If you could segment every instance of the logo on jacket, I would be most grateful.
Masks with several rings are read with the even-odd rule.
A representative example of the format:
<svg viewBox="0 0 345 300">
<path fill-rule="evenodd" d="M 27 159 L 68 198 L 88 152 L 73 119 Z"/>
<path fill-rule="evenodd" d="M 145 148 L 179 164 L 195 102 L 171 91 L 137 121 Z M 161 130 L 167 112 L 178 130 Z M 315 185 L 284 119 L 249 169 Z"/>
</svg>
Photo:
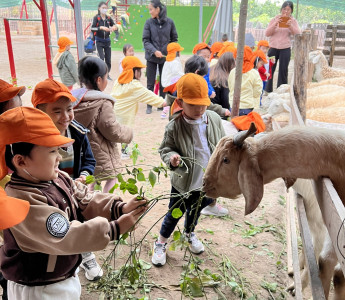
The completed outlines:
<svg viewBox="0 0 345 300">
<path fill-rule="evenodd" d="M 47 219 L 46 226 L 48 231 L 52 236 L 62 238 L 60 237 L 64 237 L 69 229 L 69 223 L 68 221 L 62 214 L 58 213 L 52 213 Z"/>
</svg>

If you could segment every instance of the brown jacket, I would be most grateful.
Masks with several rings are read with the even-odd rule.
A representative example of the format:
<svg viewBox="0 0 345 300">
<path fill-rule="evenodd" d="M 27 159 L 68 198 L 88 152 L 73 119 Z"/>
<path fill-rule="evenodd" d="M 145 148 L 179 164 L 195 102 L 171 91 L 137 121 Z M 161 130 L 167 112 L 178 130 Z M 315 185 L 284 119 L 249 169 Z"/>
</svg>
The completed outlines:
<svg viewBox="0 0 345 300">
<path fill-rule="evenodd" d="M 83 97 L 81 102 L 74 108 L 75 119 L 90 130 L 88 136 L 93 153 L 96 160 L 95 175 L 102 173 L 105 175 L 116 176 L 119 172 L 121 164 L 119 151 L 116 143 L 129 143 L 132 141 L 133 135 L 132 129 L 126 126 L 120 125 L 116 120 L 114 112 L 114 105 L 115 99 L 108 95 L 102 92 L 94 90 L 89 90 Z"/>
<path fill-rule="evenodd" d="M 32 183 L 14 174 L 6 187 L 6 193 L 11 196 L 30 201 L 30 210 L 25 220 L 21 223 L 4 231 L 4 245 L 0 250 L 1 271 L 6 279 L 25 285 L 44 285 L 63 280 L 72 276 L 82 260 L 80 253 L 100 250 L 105 248 L 111 239 L 118 238 L 119 234 L 117 221 L 112 221 L 122 216 L 122 208 L 124 204 L 120 198 L 109 194 L 90 192 L 86 186 L 78 182 L 74 182 L 66 173 L 60 171 L 58 179 L 48 182 Z"/>
</svg>

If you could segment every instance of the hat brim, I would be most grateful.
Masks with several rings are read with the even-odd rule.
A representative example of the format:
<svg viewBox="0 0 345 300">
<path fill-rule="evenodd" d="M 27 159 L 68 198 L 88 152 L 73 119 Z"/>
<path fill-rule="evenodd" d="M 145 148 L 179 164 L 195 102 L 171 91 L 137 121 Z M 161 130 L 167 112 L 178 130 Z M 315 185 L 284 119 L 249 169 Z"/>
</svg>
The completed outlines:
<svg viewBox="0 0 345 300">
<path fill-rule="evenodd" d="M 50 135 L 42 136 L 34 138 L 30 141 L 30 143 L 41 146 L 50 147 L 67 147 L 73 144 L 74 143 L 74 139 L 71 139 L 61 135 L 59 135 L 55 134 L 57 135 Z"/>
<path fill-rule="evenodd" d="M 22 96 L 25 92 L 26 91 L 26 87 L 24 86 L 14 86 L 6 89 L 6 92 L 2 96 L 0 102 L 4 102 L 9 100 L 13 98 L 18 95 L 18 96 Z"/>
<path fill-rule="evenodd" d="M 54 102 L 58 100 L 59 98 L 63 97 L 67 97 L 71 102 L 75 102 L 77 99 L 69 92 L 60 92 L 56 93 L 54 97 L 55 99 L 55 101 Z"/>
<path fill-rule="evenodd" d="M 197 105 L 204 105 L 208 106 L 212 103 L 211 102 L 209 97 L 206 97 L 202 98 L 194 98 L 188 99 L 190 98 L 186 98 L 180 99 L 184 102 L 188 104 Z"/>
<path fill-rule="evenodd" d="M 5 193 L 1 193 L 0 196 L 2 198 L 0 202 L 0 214 L 1 212 L 0 221 L 0 230 L 5 229 L 16 225 L 23 221 L 26 217 L 29 211 L 30 206 L 30 202 L 7 196 Z"/>
</svg>

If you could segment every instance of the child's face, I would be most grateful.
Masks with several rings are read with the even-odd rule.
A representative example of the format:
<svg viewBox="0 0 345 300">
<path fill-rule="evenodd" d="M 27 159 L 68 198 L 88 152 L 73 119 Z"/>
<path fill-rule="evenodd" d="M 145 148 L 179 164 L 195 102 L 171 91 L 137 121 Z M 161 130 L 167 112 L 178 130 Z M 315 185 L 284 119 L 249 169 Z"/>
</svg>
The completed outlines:
<svg viewBox="0 0 345 300">
<path fill-rule="evenodd" d="M 131 47 L 129 48 L 128 48 L 126 52 L 126 56 L 134 56 L 134 49 L 135 48 Z"/>
<path fill-rule="evenodd" d="M 208 62 L 210 58 L 211 53 L 209 49 L 205 48 L 206 49 L 202 49 L 199 53 L 198 56 L 201 56 L 202 57 Z"/>
<path fill-rule="evenodd" d="M 260 59 L 257 64 L 257 69 L 261 68 L 264 64 L 264 61 Z"/>
<path fill-rule="evenodd" d="M 98 77 L 97 81 L 97 85 L 100 91 L 104 91 L 106 89 L 108 81 L 107 76 L 108 78 L 108 73 L 106 73 L 103 77 L 102 79 L 102 77 Z"/>
<path fill-rule="evenodd" d="M 61 160 L 61 155 L 59 154 L 58 147 L 48 147 L 35 145 L 31 151 L 30 156 L 21 156 L 21 158 L 15 160 L 19 164 L 15 165 L 16 169 L 20 176 L 25 178 L 30 181 L 36 182 L 37 180 L 42 181 L 48 181 L 56 179 L 58 176 L 58 167 Z M 32 176 L 30 176 L 22 169 L 24 169 Z"/>
<path fill-rule="evenodd" d="M 22 101 L 20 96 L 18 95 L 16 95 L 16 96 L 9 100 L 7 102 L 4 106 L 4 108 L 3 112 L 4 112 L 10 109 L 22 106 Z"/>
<path fill-rule="evenodd" d="M 62 135 L 65 135 L 65 133 L 72 120 L 74 119 L 74 115 L 71 101 L 67 98 L 65 97 L 60 98 L 60 99 L 53 103 L 47 103 L 46 106 L 45 112 L 49 115 L 58 129 Z"/>
<path fill-rule="evenodd" d="M 260 46 L 260 49 L 258 49 L 264 52 L 264 54 L 267 54 L 269 47 L 265 46 Z"/>
<path fill-rule="evenodd" d="M 65 49 L 65 51 L 70 50 L 70 47 L 72 46 L 68 45 L 67 45 Z"/>
<path fill-rule="evenodd" d="M 178 103 L 183 109 L 184 114 L 190 119 L 195 120 L 196 120 L 200 119 L 205 112 L 207 107 L 206 105 L 197 105 L 189 104 L 179 99 L 178 98 Z"/>
</svg>

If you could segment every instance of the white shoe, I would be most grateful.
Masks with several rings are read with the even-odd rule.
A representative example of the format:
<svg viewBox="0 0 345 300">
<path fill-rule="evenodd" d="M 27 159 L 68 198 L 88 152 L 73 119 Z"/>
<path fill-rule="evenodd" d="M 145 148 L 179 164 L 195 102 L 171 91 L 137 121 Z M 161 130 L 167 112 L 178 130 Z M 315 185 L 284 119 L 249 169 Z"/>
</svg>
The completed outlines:
<svg viewBox="0 0 345 300">
<path fill-rule="evenodd" d="M 195 254 L 199 254 L 203 252 L 204 252 L 204 248 L 203 244 L 196 236 L 194 232 L 193 232 L 188 235 L 189 234 L 186 234 L 189 244 L 190 242 L 189 248 L 191 252 Z"/>
<path fill-rule="evenodd" d="M 228 209 L 225 208 L 221 206 L 217 203 L 216 205 L 212 206 L 209 205 L 202 209 L 200 213 L 204 215 L 210 215 L 219 216 L 217 217 L 228 215 L 229 212 Z"/>
<path fill-rule="evenodd" d="M 154 246 L 152 260 L 153 265 L 157 266 L 161 266 L 165 265 L 166 261 L 166 247 L 167 243 L 160 243 L 157 241 L 155 241 Z"/>
<path fill-rule="evenodd" d="M 83 259 L 81 263 L 80 267 L 85 270 L 85 276 L 88 280 L 93 281 L 97 280 L 101 278 L 103 274 L 103 272 L 100 266 L 96 261 L 94 253 L 90 252 L 91 253 L 83 253 L 82 255 Z"/>
</svg>

